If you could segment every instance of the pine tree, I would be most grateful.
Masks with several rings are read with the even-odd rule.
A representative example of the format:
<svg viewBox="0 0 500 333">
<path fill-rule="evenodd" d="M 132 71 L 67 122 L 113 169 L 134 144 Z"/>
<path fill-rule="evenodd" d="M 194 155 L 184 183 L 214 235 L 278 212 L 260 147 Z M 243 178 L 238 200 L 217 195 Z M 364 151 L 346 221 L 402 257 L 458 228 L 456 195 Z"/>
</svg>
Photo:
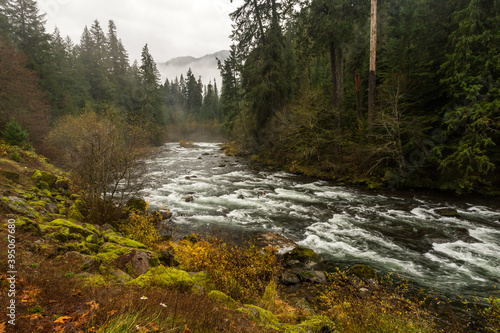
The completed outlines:
<svg viewBox="0 0 500 333">
<path fill-rule="evenodd" d="M 49 43 L 50 36 L 45 32 L 45 14 L 40 14 L 36 0 L 9 0 L 0 6 L 2 13 L 8 20 L 10 24 L 10 39 L 25 53 L 28 58 L 28 67 L 38 72 L 39 76 L 43 79 L 43 66 L 48 61 Z"/>
<path fill-rule="evenodd" d="M 158 124 L 164 124 L 164 120 L 162 112 L 162 104 L 159 90 L 160 74 L 154 61 L 149 51 L 147 43 L 142 50 L 141 61 L 141 65 L 139 70 L 141 81 L 141 111 L 142 115 L 146 121 Z"/>
<path fill-rule="evenodd" d="M 447 60 L 442 66 L 442 72 L 444 76 L 442 83 L 448 88 L 448 92 L 455 102 L 446 109 L 445 122 L 448 127 L 446 132 L 448 136 L 455 136 L 454 141 L 451 137 L 439 151 L 442 169 L 453 176 L 455 190 L 460 191 L 471 191 L 479 185 L 490 184 L 490 176 L 500 161 L 499 157 L 500 127 L 500 92 L 500 5 L 498 1 L 472 0 L 466 8 L 457 12 L 454 18 L 459 23 L 458 29 L 450 35 L 451 52 L 447 56 Z M 461 101 L 461 105 L 456 105 L 457 101 Z"/>
<path fill-rule="evenodd" d="M 20 123 L 14 119 L 7 123 L 3 132 L 2 133 L 2 137 L 8 144 L 21 147 L 27 144 L 28 137 L 29 135 L 27 130 L 23 129 Z"/>
</svg>

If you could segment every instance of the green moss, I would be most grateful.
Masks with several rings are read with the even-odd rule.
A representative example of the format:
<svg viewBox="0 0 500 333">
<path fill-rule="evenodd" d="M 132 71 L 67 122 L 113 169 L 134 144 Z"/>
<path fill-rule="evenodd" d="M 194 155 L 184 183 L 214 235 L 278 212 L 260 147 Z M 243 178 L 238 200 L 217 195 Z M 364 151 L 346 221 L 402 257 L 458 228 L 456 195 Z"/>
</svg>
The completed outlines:
<svg viewBox="0 0 500 333">
<path fill-rule="evenodd" d="M 149 260 L 151 267 L 156 267 L 160 265 L 160 261 L 159 261 L 158 257 L 154 256 L 149 259 Z"/>
<path fill-rule="evenodd" d="M 117 236 L 113 231 L 111 235 L 111 233 L 104 234 L 108 236 L 109 240 L 109 242 L 111 242 L 124 246 L 131 248 L 142 249 L 146 249 L 147 247 L 143 244 L 125 237 Z"/>
<path fill-rule="evenodd" d="M 90 253 L 89 249 L 87 248 L 85 243 L 83 243 L 72 242 L 59 247 L 58 250 L 59 253 L 76 252 L 89 255 Z"/>
<path fill-rule="evenodd" d="M 67 199 L 67 198 L 60 195 L 57 195 L 54 199 L 59 202 L 64 202 L 69 199 Z"/>
<path fill-rule="evenodd" d="M 39 224 L 29 219 L 24 217 L 20 217 L 20 218 L 16 220 L 16 227 L 22 230 L 39 234 L 43 233 Z"/>
<path fill-rule="evenodd" d="M 29 201 L 28 204 L 33 207 L 44 207 L 46 206 L 46 202 L 41 200 L 39 201 Z"/>
<path fill-rule="evenodd" d="M 187 289 L 193 285 L 193 280 L 186 271 L 179 270 L 172 268 L 165 268 L 164 266 L 160 266 L 149 269 L 146 273 L 131 281 L 128 284 L 137 286 L 142 288 L 146 288 L 150 287 L 154 285 L 161 287 L 171 287 L 171 286 L 183 289 Z"/>
<path fill-rule="evenodd" d="M 76 233 L 86 237 L 98 231 L 93 227 L 89 229 L 88 225 L 83 226 L 70 221 L 65 219 L 58 219 L 51 222 L 49 222 L 49 225 L 55 226 L 59 226 L 64 227 L 69 229 L 70 233 Z"/>
<path fill-rule="evenodd" d="M 101 275 L 91 275 L 93 276 L 85 277 L 82 282 L 82 286 L 85 288 L 97 287 L 107 285 L 108 283 L 105 278 Z"/>
<path fill-rule="evenodd" d="M 248 314 L 250 319 L 258 323 L 258 324 L 267 328 L 271 328 L 276 330 L 280 330 L 280 322 L 278 318 L 273 313 L 269 311 L 256 306 L 252 305 L 245 304 L 245 307 L 236 310 L 243 313 Z"/>
<path fill-rule="evenodd" d="M 285 261 L 293 260 L 297 260 L 301 262 L 306 262 L 310 261 L 317 262 L 321 261 L 321 257 L 312 250 L 304 247 L 299 246 L 288 252 L 284 254 L 283 259 Z"/>
<path fill-rule="evenodd" d="M 128 200 L 126 204 L 126 208 L 129 210 L 141 211 L 145 211 L 147 209 L 148 205 L 148 204 L 144 199 L 136 198 L 132 198 Z"/>
<path fill-rule="evenodd" d="M 232 298 L 224 293 L 217 290 L 212 290 L 206 295 L 218 303 L 222 304 L 226 307 L 234 310 L 238 309 L 238 303 Z"/>
<path fill-rule="evenodd" d="M 44 196 L 44 197 L 51 198 L 53 197 L 52 191 L 51 193 L 49 190 L 45 189 L 41 191 L 40 190 L 40 194 Z"/>
<path fill-rule="evenodd" d="M 84 219 L 84 217 L 78 207 L 78 205 L 76 201 L 69 209 L 67 214 L 68 218 L 71 218 L 76 220 L 80 220 L 80 221 Z"/>
<path fill-rule="evenodd" d="M 123 255 L 128 254 L 132 251 L 130 248 L 125 247 L 112 243 L 105 243 L 105 244 L 101 246 L 98 250 L 99 253 L 97 254 L 96 258 L 101 261 L 105 263 L 110 263 L 117 259 L 118 258 Z"/>
<path fill-rule="evenodd" d="M 40 170 L 36 169 L 38 170 L 35 170 L 31 177 L 31 179 L 32 179 L 36 181 L 40 180 L 42 178 L 42 174 Z"/>
</svg>

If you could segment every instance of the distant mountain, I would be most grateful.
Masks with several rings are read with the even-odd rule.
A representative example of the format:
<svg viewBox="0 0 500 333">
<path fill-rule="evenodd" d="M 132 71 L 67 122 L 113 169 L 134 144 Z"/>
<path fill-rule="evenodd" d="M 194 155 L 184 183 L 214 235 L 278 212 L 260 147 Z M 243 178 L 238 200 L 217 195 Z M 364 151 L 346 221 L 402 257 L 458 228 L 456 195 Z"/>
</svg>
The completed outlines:
<svg viewBox="0 0 500 333">
<path fill-rule="evenodd" d="M 180 78 L 181 73 L 185 77 L 188 70 L 190 68 L 197 79 L 201 75 L 204 86 L 215 79 L 220 92 L 221 87 L 221 78 L 217 63 L 217 58 L 223 62 L 228 56 L 230 52 L 227 49 L 213 54 L 209 54 L 199 58 L 188 56 L 174 58 L 164 63 L 158 63 L 157 67 L 161 74 L 162 78 L 162 84 L 167 78 L 173 81 L 176 77 Z"/>
</svg>

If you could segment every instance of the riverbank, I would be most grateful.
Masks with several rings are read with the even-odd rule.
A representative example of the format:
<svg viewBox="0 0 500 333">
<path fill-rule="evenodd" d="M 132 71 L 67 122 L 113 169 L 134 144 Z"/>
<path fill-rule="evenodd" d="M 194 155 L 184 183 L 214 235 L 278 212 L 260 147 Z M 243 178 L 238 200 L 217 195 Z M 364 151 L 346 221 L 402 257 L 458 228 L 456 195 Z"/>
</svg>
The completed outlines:
<svg viewBox="0 0 500 333">
<path fill-rule="evenodd" d="M 410 192 L 415 192 L 424 194 L 431 193 L 439 193 L 445 196 L 464 198 L 500 198 L 500 189 L 489 186 L 479 188 L 472 192 L 458 192 L 449 188 L 444 184 L 434 182 L 426 175 L 420 175 L 417 167 L 409 168 L 408 172 L 403 176 L 393 171 L 382 172 L 375 170 L 368 172 L 364 168 L 363 170 L 354 165 L 349 166 L 349 161 L 339 162 L 340 166 L 336 167 L 326 161 L 318 161 L 314 164 L 302 163 L 296 160 L 292 161 L 280 158 L 280 154 L 273 151 L 264 151 L 259 154 L 253 155 L 248 151 L 240 146 L 237 142 L 231 142 L 223 145 L 222 150 L 229 156 L 237 156 L 247 158 L 256 169 L 267 169 L 277 171 L 285 171 L 294 174 L 333 182 L 341 186 L 347 185 L 373 191 L 395 191 L 401 193 Z M 498 184 L 498 175 L 494 175 L 493 179 Z"/>
<path fill-rule="evenodd" d="M 191 236 L 181 240 L 156 239 L 151 228 L 154 215 L 139 211 L 130 212 L 123 224 L 129 227 L 87 224 L 78 203 L 83 193 L 72 187 L 71 182 L 65 175 L 32 153 L 18 151 L 20 159 L 17 163 L 9 158 L 15 151 L 8 147 L 2 160 L 1 191 L 1 248 L 8 248 L 8 233 L 15 229 L 16 245 L 16 279 L 15 290 L 17 331 L 51 332 L 55 331 L 116 332 L 252 332 L 383 332 L 434 332 L 439 330 L 428 304 L 421 304 L 422 299 L 408 298 L 401 280 L 385 281 L 383 276 L 363 275 L 345 271 L 334 274 L 325 274 L 324 262 L 309 250 L 298 251 L 297 256 L 285 257 L 280 254 L 280 244 L 291 247 L 288 239 L 269 232 L 258 245 L 247 244 L 245 238 L 237 245 L 220 235 Z M 7 252 L 2 250 L 1 272 L 8 272 Z M 8 299 L 9 285 L 4 283 L 0 291 L 3 299 Z M 445 326 L 456 331 L 467 328 L 445 322 Z M 14 221 L 14 229 L 8 227 Z"/>
</svg>

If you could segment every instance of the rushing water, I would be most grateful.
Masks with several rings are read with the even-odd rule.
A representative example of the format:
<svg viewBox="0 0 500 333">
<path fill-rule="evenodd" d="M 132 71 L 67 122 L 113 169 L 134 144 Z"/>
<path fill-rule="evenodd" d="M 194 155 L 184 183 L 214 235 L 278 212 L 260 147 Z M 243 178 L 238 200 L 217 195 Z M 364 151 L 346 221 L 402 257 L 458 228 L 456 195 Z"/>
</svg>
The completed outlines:
<svg viewBox="0 0 500 333">
<path fill-rule="evenodd" d="M 186 149 L 176 144 L 166 144 L 148 163 L 147 185 L 143 195 L 155 209 L 168 208 L 174 213 L 173 222 L 186 230 L 206 225 L 248 231 L 269 231 L 279 233 L 296 241 L 301 245 L 312 248 L 326 258 L 341 266 L 361 263 L 370 265 L 382 272 L 397 272 L 419 285 L 439 291 L 449 296 L 458 295 L 470 296 L 474 291 L 486 297 L 500 281 L 500 204 L 491 200 L 462 200 L 437 196 L 368 192 L 319 180 L 302 177 L 283 172 L 253 171 L 244 160 L 223 155 L 218 144 L 199 143 L 196 148 Z M 456 209 L 461 217 L 443 217 L 437 211 L 444 208 Z M 194 202 L 186 202 L 183 198 L 193 196 Z"/>
</svg>

